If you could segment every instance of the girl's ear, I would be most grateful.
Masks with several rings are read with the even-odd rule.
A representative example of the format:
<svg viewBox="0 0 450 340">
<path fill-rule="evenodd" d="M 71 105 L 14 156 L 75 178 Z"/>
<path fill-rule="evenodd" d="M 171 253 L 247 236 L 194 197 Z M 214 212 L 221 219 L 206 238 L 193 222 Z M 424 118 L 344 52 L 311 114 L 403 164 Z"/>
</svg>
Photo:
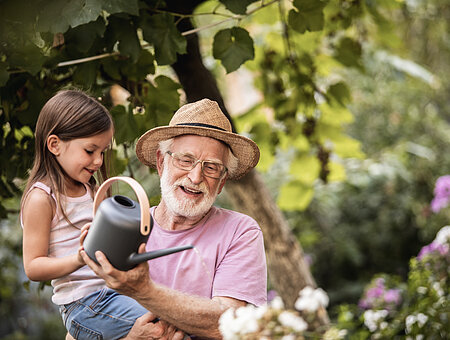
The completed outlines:
<svg viewBox="0 0 450 340">
<path fill-rule="evenodd" d="M 60 152 L 60 143 L 61 141 L 58 136 L 54 135 L 50 135 L 47 139 L 47 147 L 50 152 L 56 156 L 59 156 Z"/>
</svg>

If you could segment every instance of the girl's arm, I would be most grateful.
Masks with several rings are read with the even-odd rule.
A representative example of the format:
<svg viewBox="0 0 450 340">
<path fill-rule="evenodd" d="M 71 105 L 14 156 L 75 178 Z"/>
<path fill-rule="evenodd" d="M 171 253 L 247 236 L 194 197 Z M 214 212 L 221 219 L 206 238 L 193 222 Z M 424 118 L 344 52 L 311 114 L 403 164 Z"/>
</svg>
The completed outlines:
<svg viewBox="0 0 450 340">
<path fill-rule="evenodd" d="M 29 279 L 35 281 L 45 281 L 55 279 L 67 275 L 85 265 L 78 253 L 60 258 L 48 257 L 48 250 L 49 246 L 51 222 L 56 208 L 52 200 L 48 194 L 42 190 L 38 189 L 34 189 L 30 191 L 25 200 L 22 211 L 23 227 L 23 260 L 25 272 Z"/>
</svg>

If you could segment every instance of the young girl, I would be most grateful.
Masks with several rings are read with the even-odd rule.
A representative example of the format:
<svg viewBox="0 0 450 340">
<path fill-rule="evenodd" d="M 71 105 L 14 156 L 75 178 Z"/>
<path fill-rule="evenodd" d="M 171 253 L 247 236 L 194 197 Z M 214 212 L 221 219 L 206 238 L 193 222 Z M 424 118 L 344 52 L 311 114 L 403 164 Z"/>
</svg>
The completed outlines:
<svg viewBox="0 0 450 340">
<path fill-rule="evenodd" d="M 104 161 L 104 154 L 110 147 L 114 130 L 112 118 L 104 106 L 81 91 L 66 90 L 59 92 L 46 103 L 41 111 L 37 122 L 35 134 L 35 161 L 21 202 L 21 221 L 23 229 L 23 259 L 25 272 L 29 279 L 35 281 L 52 280 L 53 292 L 52 301 L 59 306 L 65 326 L 71 335 L 77 339 L 118 339 L 126 336 L 137 318 L 148 311 L 132 299 L 106 288 L 105 284 L 83 261 L 79 253 L 81 229 L 85 224 L 92 221 L 93 196 L 96 182 L 93 175 L 99 171 L 103 181 L 107 176 Z"/>
</svg>

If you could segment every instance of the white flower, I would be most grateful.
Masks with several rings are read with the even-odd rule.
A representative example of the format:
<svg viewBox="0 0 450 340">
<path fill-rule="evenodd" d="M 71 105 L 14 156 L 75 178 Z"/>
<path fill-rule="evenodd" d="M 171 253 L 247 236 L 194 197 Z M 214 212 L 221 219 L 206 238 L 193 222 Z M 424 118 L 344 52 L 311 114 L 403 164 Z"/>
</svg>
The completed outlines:
<svg viewBox="0 0 450 340">
<path fill-rule="evenodd" d="M 255 332 L 259 329 L 258 321 L 261 316 L 261 314 L 257 307 L 250 305 L 246 305 L 248 306 L 238 308 L 235 313 L 236 317 L 235 322 L 238 326 L 241 334 L 245 334 Z"/>
<path fill-rule="evenodd" d="M 424 325 L 428 320 L 428 316 L 422 313 L 418 313 L 417 315 L 408 315 L 405 320 L 406 329 L 406 333 L 410 333 L 413 325 L 416 323 L 418 324 L 419 328 L 422 328 Z"/>
<path fill-rule="evenodd" d="M 294 331 L 301 332 L 307 329 L 307 323 L 301 317 L 294 314 L 288 311 L 284 311 L 279 314 L 278 319 L 280 323 L 284 326 L 292 328 Z"/>
<path fill-rule="evenodd" d="M 320 288 L 314 289 L 311 287 L 307 286 L 299 292 L 299 297 L 295 303 L 295 308 L 301 311 L 306 310 L 304 311 L 314 312 L 320 308 L 318 307 L 327 307 L 328 305 L 329 299 L 327 295 L 324 290 Z"/>
<path fill-rule="evenodd" d="M 423 295 L 427 293 L 428 290 L 427 287 L 425 287 L 421 286 L 417 288 L 417 291 L 418 293 Z"/>
<path fill-rule="evenodd" d="M 340 340 L 344 339 L 348 332 L 344 329 L 340 329 L 333 327 L 329 329 L 328 329 L 323 336 L 323 340 Z"/>
<path fill-rule="evenodd" d="M 239 335 L 255 332 L 259 330 L 259 326 L 258 321 L 264 314 L 267 310 L 267 306 L 260 307 L 256 307 L 252 305 L 247 305 L 247 306 L 239 308 L 235 310 L 231 308 L 225 311 L 221 316 L 219 320 L 219 329 L 225 340 L 237 340 L 240 338 Z"/>
<path fill-rule="evenodd" d="M 439 282 L 434 282 L 432 286 L 433 288 L 436 292 L 439 297 L 442 297 L 444 294 L 444 292 L 442 288 L 441 287 Z"/>
<path fill-rule="evenodd" d="M 428 318 L 428 316 L 422 313 L 419 313 L 417 316 L 417 321 L 420 328 L 422 328 L 425 323 L 427 322 Z"/>
<path fill-rule="evenodd" d="M 238 334 L 234 326 L 234 321 L 235 319 L 234 314 L 234 310 L 233 308 L 229 308 L 223 313 L 222 314 L 219 319 L 219 329 L 225 340 L 237 340 L 239 339 Z"/>
<path fill-rule="evenodd" d="M 276 296 L 270 303 L 270 307 L 274 308 L 272 309 L 280 310 L 284 308 L 284 304 L 282 298 L 278 296 Z"/>
<path fill-rule="evenodd" d="M 440 229 L 436 235 L 435 239 L 433 242 L 443 245 L 450 241 L 450 226 L 444 226 L 444 227 Z"/>
<path fill-rule="evenodd" d="M 280 339 L 283 340 L 294 340 L 296 339 L 295 335 L 291 334 L 287 335 L 285 335 Z"/>
<path fill-rule="evenodd" d="M 366 310 L 363 315 L 364 319 L 364 323 L 367 328 L 372 332 L 376 331 L 378 328 L 378 323 L 383 320 L 387 316 L 389 312 L 386 310 Z"/>
</svg>

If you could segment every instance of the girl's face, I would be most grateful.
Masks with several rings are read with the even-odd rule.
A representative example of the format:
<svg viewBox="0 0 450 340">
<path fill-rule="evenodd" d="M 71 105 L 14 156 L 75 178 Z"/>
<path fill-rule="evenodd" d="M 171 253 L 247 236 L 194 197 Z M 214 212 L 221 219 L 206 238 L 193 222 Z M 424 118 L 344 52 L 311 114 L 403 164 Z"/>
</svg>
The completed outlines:
<svg viewBox="0 0 450 340">
<path fill-rule="evenodd" d="M 88 183 L 90 179 L 103 163 L 104 152 L 109 146 L 112 140 L 113 134 L 113 129 L 104 132 L 90 137 L 74 139 L 69 141 L 63 141 L 55 136 L 56 140 L 53 144 L 49 141 L 49 150 L 55 155 L 57 160 L 68 176 L 71 181 L 82 183 Z M 52 146 L 56 151 L 55 153 L 51 148 Z"/>
</svg>

